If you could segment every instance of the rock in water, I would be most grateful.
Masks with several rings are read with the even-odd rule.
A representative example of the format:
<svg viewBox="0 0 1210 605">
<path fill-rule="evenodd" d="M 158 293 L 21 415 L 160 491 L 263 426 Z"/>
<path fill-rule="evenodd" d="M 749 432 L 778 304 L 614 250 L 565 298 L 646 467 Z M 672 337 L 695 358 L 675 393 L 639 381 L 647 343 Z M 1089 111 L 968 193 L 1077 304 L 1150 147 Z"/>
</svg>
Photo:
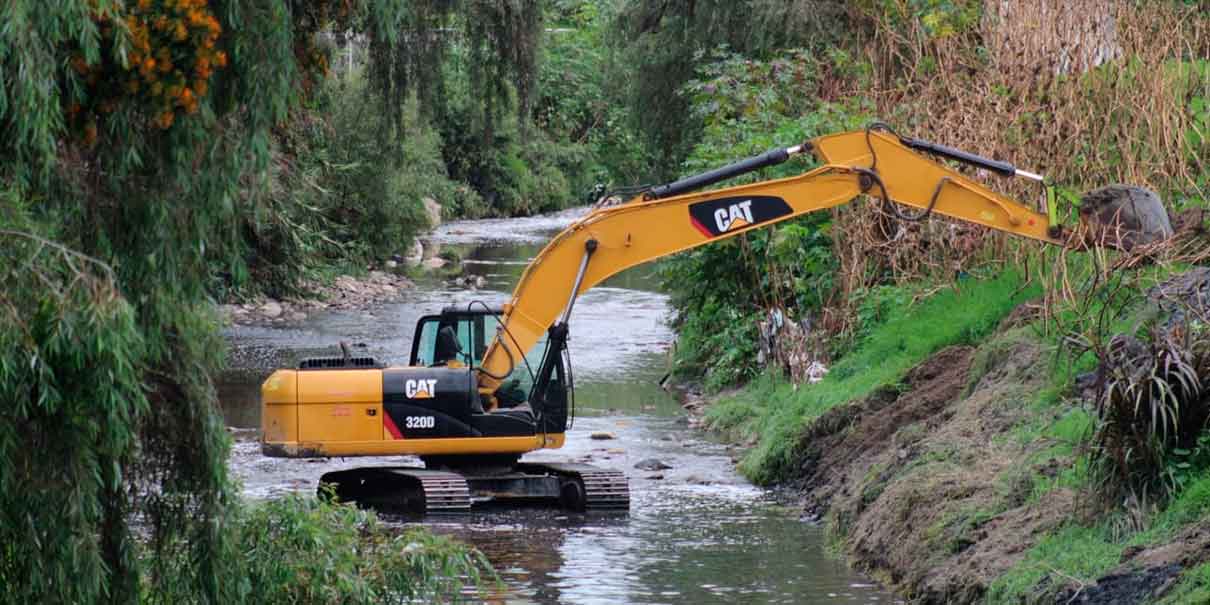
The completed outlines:
<svg viewBox="0 0 1210 605">
<path fill-rule="evenodd" d="M 640 461 L 634 465 L 634 468 L 641 470 L 656 471 L 667 470 L 673 468 L 673 467 L 655 458 L 649 458 Z"/>
<path fill-rule="evenodd" d="M 282 306 L 276 301 L 271 300 L 260 307 L 259 312 L 267 318 L 272 319 L 278 318 L 283 312 Z"/>
<path fill-rule="evenodd" d="M 422 201 L 429 223 L 430 228 L 435 228 L 441 224 L 441 206 L 436 200 L 427 197 L 422 199 Z"/>
<path fill-rule="evenodd" d="M 616 438 L 612 433 L 604 432 L 595 432 L 590 435 L 590 439 L 597 440 L 611 440 Z"/>
<path fill-rule="evenodd" d="M 408 254 L 403 260 L 405 266 L 412 267 L 418 266 L 423 261 L 424 253 L 423 245 L 419 239 L 414 239 Z"/>
<path fill-rule="evenodd" d="M 1082 220 L 1090 229 L 1090 245 L 1103 246 L 1128 250 L 1136 246 L 1149 244 L 1170 238 L 1174 232 L 1167 212 L 1158 195 L 1149 189 L 1134 186 L 1115 184 L 1089 191 L 1082 198 L 1079 212 Z"/>
</svg>

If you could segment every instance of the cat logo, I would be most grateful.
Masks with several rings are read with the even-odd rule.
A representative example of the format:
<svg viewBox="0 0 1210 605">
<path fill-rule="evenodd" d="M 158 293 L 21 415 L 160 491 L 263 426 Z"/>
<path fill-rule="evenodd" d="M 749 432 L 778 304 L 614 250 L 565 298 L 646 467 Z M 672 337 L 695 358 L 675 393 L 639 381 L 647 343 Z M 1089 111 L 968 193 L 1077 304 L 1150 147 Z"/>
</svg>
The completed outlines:
<svg viewBox="0 0 1210 605">
<path fill-rule="evenodd" d="M 731 205 L 727 208 L 720 208 L 714 211 L 714 216 L 715 224 L 717 225 L 719 232 L 726 232 L 732 229 L 738 229 L 753 223 L 753 219 L 751 209 L 752 200 L 748 199 Z"/>
<path fill-rule="evenodd" d="M 434 398 L 436 379 L 409 379 L 405 381 L 405 395 L 410 399 L 427 399 Z"/>
<path fill-rule="evenodd" d="M 754 225 L 774 220 L 790 214 L 792 210 L 782 198 L 770 196 L 724 198 L 696 203 L 689 206 L 691 224 L 700 232 L 708 238 L 716 237 Z"/>
</svg>

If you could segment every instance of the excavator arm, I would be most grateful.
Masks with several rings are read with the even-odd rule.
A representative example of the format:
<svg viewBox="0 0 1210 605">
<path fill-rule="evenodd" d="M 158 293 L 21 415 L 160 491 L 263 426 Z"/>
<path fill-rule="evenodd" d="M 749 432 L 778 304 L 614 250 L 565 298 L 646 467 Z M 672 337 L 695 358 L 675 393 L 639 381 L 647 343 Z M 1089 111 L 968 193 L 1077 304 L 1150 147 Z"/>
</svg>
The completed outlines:
<svg viewBox="0 0 1210 605">
<path fill-rule="evenodd" d="M 1006 176 L 1015 175 L 1041 180 L 1037 175 L 1017 170 L 1010 165 L 915 139 L 907 139 L 879 129 L 822 136 L 802 146 L 773 151 L 724 168 L 653 189 L 625 204 L 595 209 L 555 236 L 527 267 L 503 313 L 501 333 L 484 354 L 478 378 L 479 392 L 489 396 L 542 335 L 554 326 L 564 330 L 576 297 L 609 277 L 634 266 L 813 212 L 842 205 L 865 193 L 920 210 L 913 219 L 933 212 L 1026 238 L 1063 246 L 1063 233 L 1048 216 L 1005 197 L 914 150 L 920 150 L 969 163 Z M 772 164 L 809 149 L 823 165 L 797 176 L 701 192 L 684 192 Z"/>
</svg>

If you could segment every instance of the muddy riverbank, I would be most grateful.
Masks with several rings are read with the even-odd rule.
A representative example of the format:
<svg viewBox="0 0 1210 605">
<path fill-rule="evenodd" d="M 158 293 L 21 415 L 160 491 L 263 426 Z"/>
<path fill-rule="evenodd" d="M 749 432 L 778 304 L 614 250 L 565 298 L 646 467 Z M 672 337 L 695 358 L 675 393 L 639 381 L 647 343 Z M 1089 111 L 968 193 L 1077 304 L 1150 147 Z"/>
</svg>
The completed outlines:
<svg viewBox="0 0 1210 605">
<path fill-rule="evenodd" d="M 584 461 L 625 471 L 631 478 L 632 509 L 629 515 L 575 515 L 547 509 L 489 510 L 458 517 L 392 520 L 401 525 L 417 522 L 472 543 L 485 552 L 506 583 L 500 601 L 515 603 L 703 603 L 715 602 L 852 603 L 895 603 L 891 595 L 826 552 L 824 534 L 818 525 L 803 522 L 798 508 L 745 481 L 735 471 L 728 446 L 692 429 L 678 401 L 659 387 L 673 335 L 664 322 L 668 307 L 650 272 L 630 271 L 585 294 L 574 309 L 570 347 L 576 387 L 576 419 L 563 449 L 532 454 L 535 459 Z M 484 278 L 482 291 L 453 287 L 439 278 L 421 279 L 395 301 L 360 310 L 325 309 L 290 325 L 233 325 L 227 329 L 234 369 L 219 383 L 225 415 L 238 436 L 230 467 L 249 498 L 264 499 L 291 492 L 311 492 L 323 472 L 358 465 L 414 463 L 410 458 L 299 460 L 270 459 L 261 456 L 256 442 L 258 382 L 274 367 L 292 365 L 301 357 L 332 351 L 335 343 L 344 339 L 361 352 L 391 363 L 406 363 L 415 320 L 446 305 L 480 300 L 492 304 L 504 301 L 523 268 L 550 234 L 578 215 L 576 211 L 548 217 L 450 223 L 432 235 L 464 259 L 466 273 Z M 634 466 L 653 458 L 668 468 L 648 471 Z M 608 433 L 612 439 L 590 440 L 592 433 Z"/>
<path fill-rule="evenodd" d="M 975 345 L 954 345 L 938 351 L 907 372 L 899 382 L 827 411 L 807 425 L 792 478 L 783 485 L 806 518 L 820 520 L 851 565 L 918 603 L 1002 603 L 1035 602 L 1121 604 L 1153 603 L 1173 590 L 1181 573 L 1210 560 L 1210 531 L 1196 522 L 1167 536 L 1162 530 L 1146 535 L 1144 520 L 1117 514 L 1088 491 L 1081 460 L 1088 416 L 1079 398 L 1038 401 L 1051 385 L 1053 353 L 1028 325 L 1030 310 L 1022 306 L 1005 318 L 997 332 Z M 729 394 L 706 398 L 690 390 L 681 397 L 694 425 L 710 427 L 710 407 Z M 1052 578 L 1050 558 L 1103 556 L 1120 553 L 1087 565 L 1086 575 L 1061 574 Z M 1107 537 L 1073 538 L 1065 545 L 1063 535 L 1096 536 L 1105 528 Z M 1052 551 L 1035 549 L 1046 543 Z"/>
</svg>

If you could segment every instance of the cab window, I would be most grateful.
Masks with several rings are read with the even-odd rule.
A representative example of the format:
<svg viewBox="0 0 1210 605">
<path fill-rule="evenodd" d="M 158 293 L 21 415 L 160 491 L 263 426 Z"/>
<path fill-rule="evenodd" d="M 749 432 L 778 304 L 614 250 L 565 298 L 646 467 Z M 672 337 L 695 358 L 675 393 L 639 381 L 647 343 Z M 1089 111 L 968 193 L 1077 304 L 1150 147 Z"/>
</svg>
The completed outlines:
<svg viewBox="0 0 1210 605">
<path fill-rule="evenodd" d="M 478 314 L 456 315 L 444 314 L 423 317 L 419 322 L 414 343 L 411 365 L 427 367 L 446 364 L 451 357 L 467 367 L 477 367 L 491 342 L 496 337 L 499 320 L 495 315 Z M 502 384 L 515 392 L 519 390 L 526 398 L 533 385 L 533 378 L 529 371 L 537 372 L 546 350 L 546 336 L 544 335 L 526 355 L 524 360 L 518 358 L 512 371 Z M 451 339 L 456 343 L 456 356 L 451 354 Z M 440 336 L 442 329 L 446 329 L 446 336 Z"/>
<path fill-rule="evenodd" d="M 428 316 L 421 318 L 417 329 L 413 351 L 411 365 L 418 366 L 444 365 L 452 361 L 473 367 L 481 357 L 486 348 L 484 344 L 484 318 L 480 316 Z"/>
</svg>

